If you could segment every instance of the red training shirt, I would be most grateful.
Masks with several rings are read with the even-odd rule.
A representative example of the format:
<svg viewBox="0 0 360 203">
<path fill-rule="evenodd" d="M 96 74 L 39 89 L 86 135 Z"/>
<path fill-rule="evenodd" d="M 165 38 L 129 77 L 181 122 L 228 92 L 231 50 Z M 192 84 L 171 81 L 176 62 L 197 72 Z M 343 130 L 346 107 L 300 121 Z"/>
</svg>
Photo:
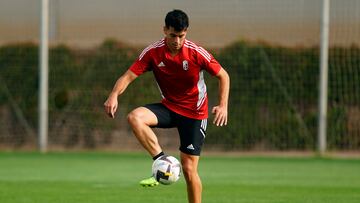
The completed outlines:
<svg viewBox="0 0 360 203">
<path fill-rule="evenodd" d="M 150 45 L 144 49 L 137 60 L 132 65 L 129 69 L 138 76 L 147 71 L 152 71 L 154 75 L 163 98 L 161 102 L 169 109 L 183 116 L 200 120 L 208 117 L 208 101 L 203 72 L 205 70 L 212 75 L 216 75 L 220 70 L 221 66 L 214 58 L 211 54 L 201 47 L 190 41 L 185 39 L 183 46 L 178 54 L 172 57 L 166 45 L 165 38 Z"/>
</svg>

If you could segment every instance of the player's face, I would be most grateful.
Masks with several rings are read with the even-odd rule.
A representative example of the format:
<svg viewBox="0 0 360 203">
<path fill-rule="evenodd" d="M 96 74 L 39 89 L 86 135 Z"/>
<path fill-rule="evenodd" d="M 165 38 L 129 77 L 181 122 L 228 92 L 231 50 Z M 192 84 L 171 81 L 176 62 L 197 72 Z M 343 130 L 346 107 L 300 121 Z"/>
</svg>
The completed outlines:
<svg viewBox="0 0 360 203">
<path fill-rule="evenodd" d="M 185 38 L 187 33 L 187 29 L 185 29 L 181 31 L 175 31 L 173 27 L 169 27 L 168 29 L 165 25 L 164 30 L 164 31 L 166 39 L 166 43 L 171 52 L 175 52 L 181 49 L 185 41 Z"/>
</svg>

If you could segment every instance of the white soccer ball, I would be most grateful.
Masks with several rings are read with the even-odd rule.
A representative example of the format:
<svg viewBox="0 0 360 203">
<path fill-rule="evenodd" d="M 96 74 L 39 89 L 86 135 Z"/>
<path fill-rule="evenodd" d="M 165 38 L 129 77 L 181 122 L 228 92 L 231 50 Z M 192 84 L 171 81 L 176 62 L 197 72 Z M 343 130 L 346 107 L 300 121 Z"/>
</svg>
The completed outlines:
<svg viewBox="0 0 360 203">
<path fill-rule="evenodd" d="M 174 157 L 172 156 L 165 155 L 160 157 L 153 162 L 152 168 L 152 172 L 153 176 L 156 180 L 162 184 L 167 185 L 169 185 L 176 182 L 180 177 L 181 173 L 181 165 L 179 161 Z"/>
</svg>

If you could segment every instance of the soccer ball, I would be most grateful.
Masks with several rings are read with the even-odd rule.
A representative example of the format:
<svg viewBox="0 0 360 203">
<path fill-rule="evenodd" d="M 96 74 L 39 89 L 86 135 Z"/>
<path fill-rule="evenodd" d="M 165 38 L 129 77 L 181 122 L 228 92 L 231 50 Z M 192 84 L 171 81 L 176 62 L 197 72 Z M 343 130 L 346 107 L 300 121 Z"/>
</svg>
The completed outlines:
<svg viewBox="0 0 360 203">
<path fill-rule="evenodd" d="M 169 185 L 176 182 L 180 177 L 181 173 L 181 167 L 180 163 L 175 157 L 166 155 L 163 155 L 154 161 L 152 167 L 152 172 L 153 176 L 156 180 L 162 184 L 167 185 Z"/>
</svg>

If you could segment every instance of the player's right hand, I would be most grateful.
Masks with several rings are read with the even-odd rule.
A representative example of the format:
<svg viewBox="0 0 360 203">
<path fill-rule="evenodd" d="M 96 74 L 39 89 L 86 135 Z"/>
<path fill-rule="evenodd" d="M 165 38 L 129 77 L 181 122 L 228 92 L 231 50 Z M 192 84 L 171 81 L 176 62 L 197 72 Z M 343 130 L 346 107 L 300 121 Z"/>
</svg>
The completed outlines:
<svg viewBox="0 0 360 203">
<path fill-rule="evenodd" d="M 105 111 L 108 115 L 109 117 L 113 118 L 115 117 L 115 113 L 117 109 L 118 105 L 118 103 L 117 96 L 111 94 L 105 102 L 104 105 Z"/>
</svg>

